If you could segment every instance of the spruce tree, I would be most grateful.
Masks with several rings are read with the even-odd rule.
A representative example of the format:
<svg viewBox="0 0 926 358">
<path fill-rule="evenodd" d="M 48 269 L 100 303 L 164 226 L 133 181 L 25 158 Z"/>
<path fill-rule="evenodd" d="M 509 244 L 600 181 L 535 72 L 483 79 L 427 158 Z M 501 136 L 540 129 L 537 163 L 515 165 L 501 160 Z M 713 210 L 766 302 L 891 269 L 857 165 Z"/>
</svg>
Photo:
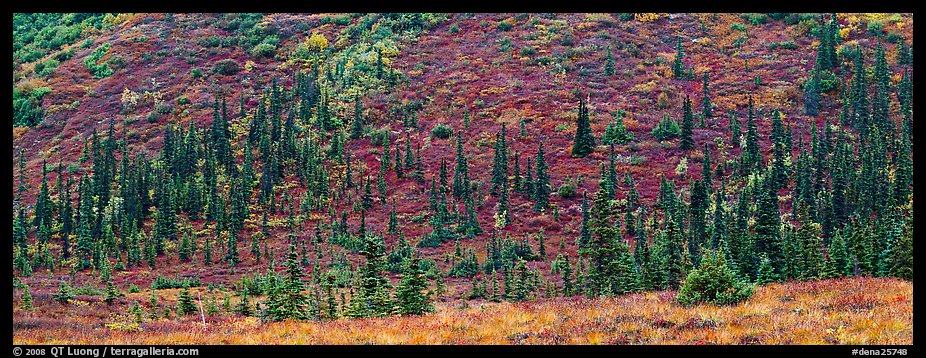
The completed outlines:
<svg viewBox="0 0 926 358">
<path fill-rule="evenodd" d="M 788 160 L 789 154 L 786 148 L 786 142 L 790 140 L 785 137 L 785 133 L 782 124 L 780 112 L 776 110 L 773 115 L 772 122 L 772 130 L 770 134 L 770 141 L 772 145 L 773 157 L 771 176 L 771 184 L 774 189 L 780 189 L 786 185 L 789 177 L 788 169 L 785 165 L 786 160 Z"/>
<path fill-rule="evenodd" d="M 889 259 L 890 264 L 886 266 L 888 275 L 912 281 L 913 277 L 913 217 L 912 213 L 905 219 L 901 229 L 902 231 L 898 237 L 896 237 L 890 252 L 891 255 Z M 901 225 L 895 222 L 891 225 Z"/>
<path fill-rule="evenodd" d="M 390 285 L 388 280 L 383 274 L 385 267 L 385 248 L 382 238 L 374 235 L 366 235 L 363 239 L 364 246 L 361 253 L 367 261 L 361 270 L 357 282 L 357 289 L 351 299 L 351 304 L 346 316 L 355 317 L 385 317 L 392 313 L 391 297 L 389 291 Z"/>
<path fill-rule="evenodd" d="M 740 280 L 736 277 L 735 272 L 728 267 L 723 252 L 708 249 L 704 251 L 698 268 L 689 273 L 684 283 L 679 289 L 676 299 L 682 305 L 689 306 L 701 303 L 711 303 L 719 305 L 732 305 L 748 299 L 753 293 L 753 287 L 749 284 Z"/>
<path fill-rule="evenodd" d="M 287 319 L 303 319 L 308 318 L 308 298 L 303 292 L 306 288 L 302 280 L 304 276 L 302 268 L 298 260 L 295 242 L 290 241 L 289 250 L 287 254 L 285 263 L 283 264 L 286 276 L 282 281 L 277 283 L 276 287 L 267 300 L 268 310 L 268 317 L 272 320 L 279 321 Z"/>
<path fill-rule="evenodd" d="M 779 276 L 775 272 L 775 270 L 767 254 L 763 252 L 760 255 L 760 262 L 758 271 L 757 285 L 763 285 L 777 281 Z"/>
<path fill-rule="evenodd" d="M 681 135 L 680 150 L 691 150 L 694 146 L 694 141 L 692 137 L 693 123 L 693 116 L 690 98 L 686 96 L 683 106 L 683 118 Z"/>
<path fill-rule="evenodd" d="M 396 301 L 397 311 L 402 315 L 419 315 L 430 312 L 434 309 L 429 296 L 426 292 L 428 284 L 423 271 L 420 266 L 420 257 L 415 253 L 409 260 L 403 272 L 402 279 L 399 285 L 396 289 Z"/>
<path fill-rule="evenodd" d="M 533 192 L 532 199 L 535 201 L 534 210 L 543 211 L 549 206 L 550 186 L 550 179 L 547 170 L 547 164 L 544 155 L 543 143 L 542 140 L 539 144 L 536 159 L 536 174 L 534 179 Z"/>
<path fill-rule="evenodd" d="M 658 270 L 654 272 L 655 279 L 662 283 L 658 287 L 665 287 L 671 289 L 677 289 L 682 280 L 688 275 L 688 263 L 686 259 L 688 256 L 688 246 L 684 243 L 683 234 L 678 225 L 671 215 L 667 214 L 665 218 L 666 221 L 665 226 L 661 234 L 661 241 L 657 247 L 655 254 L 659 263 Z"/>
<path fill-rule="evenodd" d="M 733 148 L 739 148 L 740 144 L 741 131 L 740 130 L 740 123 L 736 116 L 736 112 L 732 111 L 730 113 L 729 128 L 731 135 L 730 139 L 730 143 Z"/>
<path fill-rule="evenodd" d="M 613 60 L 612 51 L 610 47 L 609 48 L 608 46 L 607 51 L 606 61 L 604 69 L 604 76 L 609 77 L 613 75 L 614 73 L 614 65 Z"/>
<path fill-rule="evenodd" d="M 704 73 L 703 79 L 702 90 L 702 112 L 703 118 L 712 118 L 712 105 L 709 94 L 709 77 L 708 73 Z"/>
<path fill-rule="evenodd" d="M 580 249 L 585 247 L 590 244 L 591 238 L 591 234 L 589 228 L 589 217 L 588 202 L 586 198 L 584 192 L 583 194 L 581 209 L 582 215 L 581 220 L 579 237 L 576 244 Z"/>
<path fill-rule="evenodd" d="M 249 296 L 246 290 L 241 293 L 242 297 L 236 305 L 235 308 L 235 312 L 242 316 L 248 317 L 252 315 L 252 309 L 248 298 Z"/>
<path fill-rule="evenodd" d="M 456 164 L 453 179 L 452 190 L 454 195 L 459 198 L 464 198 L 469 196 L 469 187 L 468 166 L 466 158 L 463 151 L 462 139 L 463 135 L 462 130 L 458 130 L 456 141 Z"/>
<path fill-rule="evenodd" d="M 355 94 L 354 99 L 354 117 L 352 121 L 351 126 L 350 139 L 358 139 L 362 136 L 363 132 L 363 124 L 364 126 L 362 115 L 362 104 L 358 95 Z"/>
<path fill-rule="evenodd" d="M 673 61 L 672 68 L 673 78 L 678 79 L 686 79 L 687 75 L 683 61 L 684 55 L 682 41 L 681 37 L 677 37 L 676 52 L 675 57 Z"/>
<path fill-rule="evenodd" d="M 756 210 L 756 217 L 754 229 L 755 235 L 755 248 L 758 253 L 764 254 L 769 261 L 772 270 L 768 277 L 775 281 L 779 279 L 785 264 L 785 260 L 780 229 L 779 207 L 777 195 L 766 179 L 766 181 L 759 190 L 757 197 Z"/>
<path fill-rule="evenodd" d="M 197 309 L 192 297 L 189 291 L 189 288 L 185 287 L 179 292 L 176 312 L 177 311 L 178 315 L 187 315 L 195 313 Z"/>
<path fill-rule="evenodd" d="M 229 230 L 227 239 L 226 244 L 226 250 L 225 261 L 229 263 L 229 265 L 233 267 L 240 263 L 237 241 L 237 235 L 233 231 Z"/>
<path fill-rule="evenodd" d="M 508 180 L 508 170 L 507 149 L 505 135 L 505 125 L 503 122 L 501 130 L 496 136 L 496 140 L 494 148 L 494 157 L 492 171 L 492 176 L 491 180 L 492 184 L 492 188 L 491 193 L 496 196 L 501 195 L 503 188 L 507 192 Z"/>
<path fill-rule="evenodd" d="M 821 251 L 822 243 L 819 224 L 813 223 L 806 212 L 802 212 L 799 216 L 800 226 L 795 234 L 796 243 L 799 247 L 798 272 L 797 278 L 803 280 L 815 279 L 820 277 L 823 271 L 824 259 Z"/>
<path fill-rule="evenodd" d="M 33 310 L 33 298 L 30 292 L 29 286 L 23 285 L 23 291 L 20 297 L 20 308 L 23 310 Z"/>
<path fill-rule="evenodd" d="M 841 233 L 837 233 L 830 241 L 830 244 L 824 264 L 822 276 L 825 278 L 834 278 L 843 277 L 849 274 L 848 267 L 849 269 L 848 254 L 846 244 Z"/>
<path fill-rule="evenodd" d="M 819 114 L 820 98 L 820 87 L 819 80 L 820 82 L 819 70 L 813 70 L 812 75 L 807 82 L 804 87 L 803 99 L 804 103 L 804 114 L 812 116 L 816 116 Z"/>
<path fill-rule="evenodd" d="M 180 260 L 185 262 L 190 261 L 192 252 L 191 250 L 191 246 L 190 233 L 185 234 L 187 235 L 183 235 L 178 251 L 178 256 Z"/>
<path fill-rule="evenodd" d="M 745 147 L 741 158 L 743 173 L 745 174 L 757 169 L 761 166 L 762 162 L 761 154 L 758 142 L 758 137 L 757 126 L 755 122 L 752 97 L 750 97 L 749 102 L 747 119 L 746 124 L 747 131 L 745 141 Z"/>
<path fill-rule="evenodd" d="M 577 119 L 577 127 L 572 150 L 572 157 L 584 157 L 594 151 L 595 143 L 595 139 L 590 127 L 590 123 L 586 100 L 581 94 L 578 99 L 580 100 Z"/>
<path fill-rule="evenodd" d="M 213 263 L 212 254 L 212 240 L 208 237 L 206 237 L 203 249 L 203 261 L 204 265 L 210 265 Z"/>
<path fill-rule="evenodd" d="M 620 229 L 611 224 L 613 209 L 606 194 L 602 189 L 595 196 L 594 204 L 591 209 L 589 226 L 592 233 L 592 241 L 584 248 L 580 248 L 580 254 L 589 258 L 590 267 L 588 274 L 591 294 L 598 296 L 606 296 L 616 294 L 622 294 L 635 291 L 637 287 L 638 279 L 630 253 L 630 249 L 620 238 Z"/>
</svg>

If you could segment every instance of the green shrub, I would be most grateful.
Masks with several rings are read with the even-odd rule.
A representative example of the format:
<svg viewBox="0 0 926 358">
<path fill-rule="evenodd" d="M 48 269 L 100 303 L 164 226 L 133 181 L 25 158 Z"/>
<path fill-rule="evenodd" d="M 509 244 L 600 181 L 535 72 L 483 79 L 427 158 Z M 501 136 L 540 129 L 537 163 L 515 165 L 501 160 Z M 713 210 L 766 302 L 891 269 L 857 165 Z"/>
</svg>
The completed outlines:
<svg viewBox="0 0 926 358">
<path fill-rule="evenodd" d="M 681 135 L 681 130 L 677 122 L 670 119 L 668 114 L 665 114 L 658 124 L 651 132 L 652 135 L 661 141 L 677 136 Z"/>
<path fill-rule="evenodd" d="M 172 278 L 164 277 L 159 275 L 152 281 L 151 288 L 152 290 L 169 289 L 195 287 L 200 286 L 199 278 L 184 278 L 182 279 L 178 277 L 176 278 Z"/>
<path fill-rule="evenodd" d="M 456 24 L 452 24 L 449 28 L 449 32 L 452 34 L 455 34 L 459 32 L 459 28 Z"/>
<path fill-rule="evenodd" d="M 559 187 L 558 192 L 558 194 L 563 198 L 571 198 L 576 196 L 577 192 L 576 187 L 574 184 L 570 183 L 566 182 L 568 183 L 564 183 Z"/>
<path fill-rule="evenodd" d="M 774 42 L 767 45 L 768 50 L 773 50 L 779 48 L 789 49 L 790 50 L 797 49 L 797 46 L 793 41 L 789 40 L 788 41 Z"/>
<path fill-rule="evenodd" d="M 156 123 L 160 118 L 160 113 L 154 110 L 147 112 L 146 119 L 147 123 Z"/>
<path fill-rule="evenodd" d="M 751 24 L 755 26 L 763 24 L 767 22 L 768 18 L 767 14 L 757 13 L 746 13 L 739 16 Z"/>
<path fill-rule="evenodd" d="M 276 46 L 268 43 L 260 43 L 252 48 L 251 55 L 256 58 L 269 58 L 273 57 L 276 53 Z"/>
<path fill-rule="evenodd" d="M 698 268 L 689 273 L 685 281 L 679 289 L 676 299 L 679 304 L 686 306 L 690 306 L 702 303 L 710 303 L 718 305 L 733 305 L 746 300 L 753 295 L 754 289 L 752 285 L 738 279 L 734 273 L 727 265 L 722 253 L 709 249 L 705 250 Z"/>
<path fill-rule="evenodd" d="M 41 97 L 42 93 L 37 89 L 30 92 L 21 91 L 14 89 L 12 102 L 13 110 L 13 124 L 17 126 L 34 126 L 44 120 L 44 112 L 41 107 Z M 36 96 L 37 91 L 40 95 Z"/>
<path fill-rule="evenodd" d="M 747 31 L 747 29 L 745 25 L 740 23 L 734 23 L 730 25 L 731 29 L 741 31 Z"/>
<path fill-rule="evenodd" d="M 885 41 L 889 42 L 890 43 L 897 43 L 903 41 L 904 39 L 903 35 L 895 31 L 889 31 L 887 35 Z"/>
<path fill-rule="evenodd" d="M 449 138 L 452 134 L 453 130 L 450 126 L 442 123 L 440 123 L 434 127 L 431 131 L 431 136 L 441 139 L 445 139 Z"/>
<path fill-rule="evenodd" d="M 631 155 L 629 160 L 629 164 L 632 165 L 641 165 L 647 162 L 647 157 L 638 155 Z"/>
<path fill-rule="evenodd" d="M 876 35 L 880 35 L 883 33 L 884 25 L 883 23 L 879 21 L 874 20 L 867 23 L 867 31 L 871 32 L 871 33 Z"/>
<path fill-rule="evenodd" d="M 506 31 L 510 30 L 513 26 L 510 23 L 502 21 L 497 24 L 497 28 L 501 31 Z"/>
<path fill-rule="evenodd" d="M 370 132 L 369 136 L 373 145 L 382 147 L 383 146 L 390 142 L 391 135 L 391 131 L 387 128 L 379 128 L 381 129 L 376 129 Z"/>
<path fill-rule="evenodd" d="M 510 50 L 512 45 L 511 38 L 507 36 L 506 36 L 502 38 L 496 41 L 496 42 L 498 46 L 498 51 L 501 52 L 506 52 Z"/>
<path fill-rule="evenodd" d="M 190 77 L 194 79 L 203 77 L 203 72 L 201 68 L 195 67 L 191 69 L 190 73 Z"/>
<path fill-rule="evenodd" d="M 225 59 L 217 61 L 213 64 L 212 72 L 224 75 L 233 75 L 239 72 L 241 68 L 237 61 L 233 59 Z"/>
<path fill-rule="evenodd" d="M 88 70 L 94 77 L 98 79 L 107 77 L 114 72 L 107 62 L 100 63 L 101 58 L 106 55 L 111 47 L 110 43 L 105 43 L 97 47 L 91 54 L 84 58 L 83 63 Z"/>
<path fill-rule="evenodd" d="M 334 18 L 334 23 L 341 26 L 346 26 L 350 24 L 351 20 L 350 16 L 348 15 L 345 15 Z"/>
</svg>

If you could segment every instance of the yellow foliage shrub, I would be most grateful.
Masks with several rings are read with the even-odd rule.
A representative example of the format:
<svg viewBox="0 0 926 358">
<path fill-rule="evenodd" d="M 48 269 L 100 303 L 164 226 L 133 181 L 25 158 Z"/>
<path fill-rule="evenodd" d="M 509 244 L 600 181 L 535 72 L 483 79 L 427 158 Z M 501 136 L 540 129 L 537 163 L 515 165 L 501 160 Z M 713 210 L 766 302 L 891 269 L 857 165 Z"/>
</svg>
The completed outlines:
<svg viewBox="0 0 926 358">
<path fill-rule="evenodd" d="M 311 36 L 306 39 L 303 44 L 309 51 L 316 52 L 320 52 L 325 50 L 329 46 L 329 42 L 325 36 L 316 32 L 314 32 Z"/>
<path fill-rule="evenodd" d="M 634 13 L 634 18 L 638 21 L 646 23 L 647 22 L 653 22 L 659 19 L 659 14 L 655 13 Z"/>
</svg>

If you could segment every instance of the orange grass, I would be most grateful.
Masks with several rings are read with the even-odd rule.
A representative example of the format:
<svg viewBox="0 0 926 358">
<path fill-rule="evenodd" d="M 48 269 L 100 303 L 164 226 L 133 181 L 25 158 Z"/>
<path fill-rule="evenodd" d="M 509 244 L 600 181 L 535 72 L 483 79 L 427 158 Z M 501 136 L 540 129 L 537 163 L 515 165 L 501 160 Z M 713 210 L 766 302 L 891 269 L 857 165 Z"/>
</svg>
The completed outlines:
<svg viewBox="0 0 926 358">
<path fill-rule="evenodd" d="M 701 305 L 687 308 L 674 304 L 674 292 L 654 292 L 599 299 L 576 298 L 543 300 L 527 303 L 498 303 L 472 302 L 467 306 L 439 302 L 436 313 L 421 317 L 400 317 L 377 319 L 262 323 L 256 318 L 216 316 L 206 318 L 207 325 L 204 329 L 198 315 L 176 320 L 147 321 L 141 325 L 142 332 L 121 332 L 104 327 L 106 314 L 85 315 L 77 312 L 51 317 L 43 314 L 42 307 L 55 303 L 37 302 L 37 309 L 29 313 L 13 308 L 13 344 L 20 344 L 348 344 L 772 344 L 912 344 L 912 282 L 894 279 L 853 278 L 777 284 L 757 288 L 755 295 L 742 305 L 728 307 Z M 107 306 L 96 302 L 74 310 L 104 310 Z"/>
</svg>

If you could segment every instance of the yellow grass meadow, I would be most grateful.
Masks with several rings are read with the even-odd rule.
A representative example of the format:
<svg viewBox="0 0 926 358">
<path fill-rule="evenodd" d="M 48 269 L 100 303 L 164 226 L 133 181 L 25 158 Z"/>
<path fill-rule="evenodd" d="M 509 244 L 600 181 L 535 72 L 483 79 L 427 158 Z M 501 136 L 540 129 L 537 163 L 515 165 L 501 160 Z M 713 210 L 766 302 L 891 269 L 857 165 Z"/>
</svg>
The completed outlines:
<svg viewBox="0 0 926 358">
<path fill-rule="evenodd" d="M 263 322 L 258 319 L 223 315 L 207 317 L 205 328 L 199 315 L 169 320 L 146 321 L 140 325 L 141 331 L 126 331 L 105 327 L 107 313 L 84 316 L 77 314 L 56 314 L 37 309 L 29 312 L 13 308 L 13 344 L 239 344 L 250 345 L 273 344 L 414 344 L 670 344 L 675 345 L 708 344 L 742 345 L 825 344 L 913 344 L 913 283 L 901 279 L 855 278 L 774 284 L 757 288 L 755 295 L 743 304 L 726 307 L 707 305 L 683 307 L 674 303 L 674 292 L 653 292 L 610 298 L 547 299 L 524 303 L 494 303 L 472 301 L 465 305 L 439 302 L 435 313 L 427 316 L 356 320 Z"/>
</svg>

